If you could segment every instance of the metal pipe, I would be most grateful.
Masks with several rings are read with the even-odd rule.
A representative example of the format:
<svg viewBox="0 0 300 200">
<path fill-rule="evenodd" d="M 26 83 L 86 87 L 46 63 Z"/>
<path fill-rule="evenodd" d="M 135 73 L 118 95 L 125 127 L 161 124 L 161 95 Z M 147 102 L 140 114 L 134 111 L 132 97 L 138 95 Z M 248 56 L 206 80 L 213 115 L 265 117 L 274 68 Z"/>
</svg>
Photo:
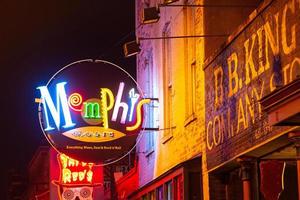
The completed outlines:
<svg viewBox="0 0 300 200">
<path fill-rule="evenodd" d="M 258 6 L 254 5 L 205 5 L 201 4 L 203 5 L 199 5 L 183 4 L 180 5 L 176 4 L 173 5 L 169 4 L 161 4 L 157 6 L 162 7 L 195 7 L 212 8 L 233 8 L 250 7 L 255 7 L 255 8 Z"/>
<path fill-rule="evenodd" d="M 137 39 L 140 40 L 152 40 L 167 39 L 172 39 L 187 38 L 200 38 L 198 37 L 202 38 L 215 37 L 227 37 L 230 35 L 226 34 L 222 34 L 218 35 L 194 35 L 190 36 L 192 35 L 186 36 L 177 36 L 161 37 L 153 37 L 144 38 L 142 37 Z"/>
<path fill-rule="evenodd" d="M 250 193 L 251 189 L 250 180 L 243 180 L 243 200 L 250 200 L 251 198 L 251 191 Z"/>
</svg>

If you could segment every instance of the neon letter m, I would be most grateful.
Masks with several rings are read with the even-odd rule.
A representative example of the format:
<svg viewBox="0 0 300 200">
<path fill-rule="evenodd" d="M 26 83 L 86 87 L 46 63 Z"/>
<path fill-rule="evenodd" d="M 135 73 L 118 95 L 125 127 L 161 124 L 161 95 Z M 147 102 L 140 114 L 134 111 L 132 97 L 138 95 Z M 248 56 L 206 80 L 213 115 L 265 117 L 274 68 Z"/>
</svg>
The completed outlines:
<svg viewBox="0 0 300 200">
<path fill-rule="evenodd" d="M 95 102 L 84 102 L 84 118 L 100 118 L 100 108 L 99 103 Z"/>
<path fill-rule="evenodd" d="M 65 128 L 71 127 L 75 125 L 76 124 L 72 122 L 70 111 L 68 106 L 67 95 L 66 97 L 65 86 L 66 82 L 63 82 L 56 84 L 56 108 L 51 97 L 48 89 L 47 86 L 43 86 L 36 88 L 39 89 L 41 93 L 41 97 L 43 105 L 43 108 L 46 120 L 47 126 L 45 129 L 45 131 L 53 130 L 54 129 L 49 123 L 48 108 L 49 110 L 57 129 L 61 128 L 60 127 L 60 108 L 62 108 L 65 123 L 66 124 L 62 126 Z"/>
</svg>

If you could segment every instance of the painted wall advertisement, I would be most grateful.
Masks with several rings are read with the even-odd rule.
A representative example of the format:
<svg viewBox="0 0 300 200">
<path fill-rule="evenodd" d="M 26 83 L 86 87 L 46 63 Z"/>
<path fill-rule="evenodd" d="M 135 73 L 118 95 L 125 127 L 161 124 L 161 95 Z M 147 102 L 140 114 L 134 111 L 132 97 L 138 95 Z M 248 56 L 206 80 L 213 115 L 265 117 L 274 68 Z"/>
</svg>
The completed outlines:
<svg viewBox="0 0 300 200">
<path fill-rule="evenodd" d="M 285 1 L 275 0 L 264 8 L 261 13 L 257 15 L 225 49 L 207 65 L 205 69 L 206 90 L 206 142 L 208 158 L 208 168 L 210 169 L 222 163 L 231 159 L 250 148 L 261 143 L 267 139 L 282 133 L 290 127 L 283 127 L 277 128 L 269 126 L 266 117 L 259 102 L 261 98 L 273 91 L 278 87 L 289 83 L 300 76 L 300 1 L 296 0 L 287 0 Z"/>
<path fill-rule="evenodd" d="M 46 85 L 37 87 L 41 95 L 39 102 L 39 118 L 41 127 L 45 135 L 49 142 L 58 152 L 63 153 L 70 157 L 81 161 L 105 164 L 111 163 L 125 156 L 134 147 L 143 122 L 143 104 L 149 103 L 150 99 L 144 99 L 137 84 L 131 76 L 121 68 L 116 65 L 106 61 L 102 61 L 82 60 L 66 66 L 56 73 L 49 81 Z"/>
</svg>

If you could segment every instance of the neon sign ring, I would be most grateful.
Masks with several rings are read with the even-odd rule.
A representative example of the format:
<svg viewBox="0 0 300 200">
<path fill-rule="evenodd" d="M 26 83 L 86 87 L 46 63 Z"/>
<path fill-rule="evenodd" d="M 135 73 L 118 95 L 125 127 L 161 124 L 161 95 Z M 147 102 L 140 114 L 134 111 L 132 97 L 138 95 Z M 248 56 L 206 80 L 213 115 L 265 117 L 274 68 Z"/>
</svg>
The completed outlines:
<svg viewBox="0 0 300 200">
<path fill-rule="evenodd" d="M 130 153 L 139 141 L 141 137 L 146 115 L 144 105 L 149 103 L 150 99 L 144 98 L 142 91 L 135 80 L 122 68 L 110 62 L 101 60 L 92 60 L 88 59 L 75 62 L 64 67 L 54 74 L 46 85 L 37 87 L 41 94 L 41 100 L 39 103 L 39 120 L 41 128 L 48 141 L 58 152 L 63 153 L 71 158 L 89 163 L 94 163 L 102 165 L 107 165 L 122 159 Z"/>
</svg>

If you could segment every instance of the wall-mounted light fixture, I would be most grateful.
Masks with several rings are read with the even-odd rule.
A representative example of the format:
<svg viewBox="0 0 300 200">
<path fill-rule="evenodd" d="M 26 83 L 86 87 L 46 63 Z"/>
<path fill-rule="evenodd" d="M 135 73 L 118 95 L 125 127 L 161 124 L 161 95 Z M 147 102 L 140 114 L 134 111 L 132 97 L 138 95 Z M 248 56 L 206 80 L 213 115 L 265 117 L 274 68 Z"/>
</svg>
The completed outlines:
<svg viewBox="0 0 300 200">
<path fill-rule="evenodd" d="M 151 7 L 145 8 L 143 9 L 142 14 L 143 18 L 142 23 L 145 24 L 155 23 L 159 21 L 160 17 L 160 7 L 192 7 L 219 8 L 231 8 L 235 7 L 239 8 L 244 7 L 258 7 L 255 5 L 215 5 L 203 4 L 199 5 L 189 4 L 171 4 L 178 1 L 179 0 L 164 0 L 163 3 L 164 4 L 159 4 L 155 7 Z"/>
<path fill-rule="evenodd" d="M 125 57 L 129 57 L 137 54 L 140 52 L 139 43 L 135 40 L 133 41 L 128 42 L 123 45 L 123 49 Z"/>
<path fill-rule="evenodd" d="M 155 23 L 159 21 L 160 17 L 160 7 L 193 7 L 214 8 L 218 8 L 249 7 L 257 7 L 254 5 L 216 5 L 202 4 L 198 5 L 188 4 L 171 4 L 180 0 L 164 0 L 162 4 L 158 4 L 156 7 L 152 7 L 144 8 L 142 12 L 142 24 L 139 25 L 146 24 Z M 198 38 L 219 37 L 226 37 L 229 35 L 227 34 L 206 34 L 202 35 L 188 35 L 180 36 L 158 37 L 138 38 L 138 40 L 125 43 L 123 47 L 125 57 L 130 57 L 130 56 L 138 54 L 140 52 L 140 48 L 139 41 L 144 40 L 151 40 L 168 39 L 189 38 Z"/>
<path fill-rule="evenodd" d="M 143 17 L 142 15 L 143 24 L 148 24 L 157 22 L 159 20 L 160 16 L 159 14 L 160 12 L 158 7 L 150 7 L 148 8 L 144 8 L 143 11 Z"/>
<path fill-rule="evenodd" d="M 173 3 L 178 1 L 180 0 L 164 0 L 163 3 L 165 5 Z"/>
</svg>

